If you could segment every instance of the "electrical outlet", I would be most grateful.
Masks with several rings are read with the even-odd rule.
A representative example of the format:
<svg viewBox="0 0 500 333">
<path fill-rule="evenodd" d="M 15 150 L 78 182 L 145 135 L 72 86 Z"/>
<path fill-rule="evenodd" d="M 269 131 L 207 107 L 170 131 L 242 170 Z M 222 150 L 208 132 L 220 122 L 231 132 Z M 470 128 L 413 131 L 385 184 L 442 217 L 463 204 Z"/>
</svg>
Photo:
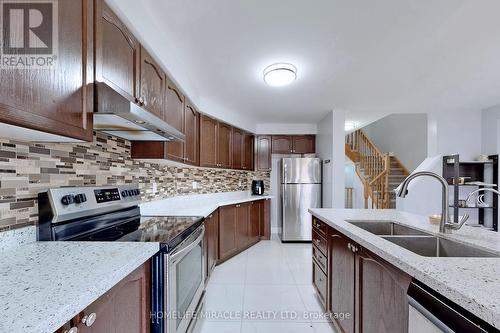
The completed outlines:
<svg viewBox="0 0 500 333">
<path fill-rule="evenodd" d="M 155 194 L 158 192 L 157 183 L 152 183 L 152 193 Z"/>
<path fill-rule="evenodd" d="M 198 190 L 198 182 L 194 181 L 192 183 L 192 189 L 196 190 L 197 188 Z"/>
<path fill-rule="evenodd" d="M 240 188 L 242 186 L 242 182 L 243 181 L 239 180 L 238 185 Z"/>
</svg>

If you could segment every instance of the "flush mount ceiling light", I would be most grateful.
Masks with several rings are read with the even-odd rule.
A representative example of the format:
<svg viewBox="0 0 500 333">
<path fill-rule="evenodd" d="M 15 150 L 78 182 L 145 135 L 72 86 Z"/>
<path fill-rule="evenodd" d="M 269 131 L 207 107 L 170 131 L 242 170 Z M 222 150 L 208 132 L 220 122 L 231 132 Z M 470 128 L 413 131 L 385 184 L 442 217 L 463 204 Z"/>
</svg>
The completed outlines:
<svg viewBox="0 0 500 333">
<path fill-rule="evenodd" d="M 268 85 L 276 87 L 284 86 L 290 84 L 297 79 L 297 69 L 294 65 L 285 63 L 278 63 L 268 66 L 264 71 L 264 80 Z"/>
</svg>

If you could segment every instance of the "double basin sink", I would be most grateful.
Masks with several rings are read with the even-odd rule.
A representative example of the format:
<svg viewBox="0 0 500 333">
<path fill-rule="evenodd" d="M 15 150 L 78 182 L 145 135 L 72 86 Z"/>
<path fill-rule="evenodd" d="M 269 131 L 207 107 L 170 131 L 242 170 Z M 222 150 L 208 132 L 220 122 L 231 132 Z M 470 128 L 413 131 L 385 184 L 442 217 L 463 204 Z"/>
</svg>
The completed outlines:
<svg viewBox="0 0 500 333">
<path fill-rule="evenodd" d="M 496 258 L 500 257 L 500 255 L 480 249 L 476 247 L 438 236 L 409 227 L 392 222 L 380 221 L 346 221 L 351 224 L 376 235 L 421 256 L 432 257 L 457 257 Z"/>
</svg>

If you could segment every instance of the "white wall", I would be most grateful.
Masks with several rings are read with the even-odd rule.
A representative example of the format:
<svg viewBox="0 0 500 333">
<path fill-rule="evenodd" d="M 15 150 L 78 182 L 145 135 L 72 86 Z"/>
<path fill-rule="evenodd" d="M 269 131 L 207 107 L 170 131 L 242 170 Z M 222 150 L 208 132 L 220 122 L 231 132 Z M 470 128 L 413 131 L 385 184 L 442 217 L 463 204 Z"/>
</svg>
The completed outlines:
<svg viewBox="0 0 500 333">
<path fill-rule="evenodd" d="M 482 154 L 492 154 L 500 152 L 500 105 L 498 105 L 493 107 L 483 110 L 482 115 Z"/>
<path fill-rule="evenodd" d="M 345 111 L 338 110 L 330 112 L 327 116 L 318 123 L 318 131 L 316 139 L 316 150 L 317 156 L 323 160 L 323 207 L 328 208 L 344 208 L 345 204 L 345 135 Z"/>
<path fill-rule="evenodd" d="M 256 134 L 277 134 L 275 135 L 283 134 L 290 134 L 294 135 L 295 134 L 299 135 L 306 134 L 317 134 L 317 124 L 295 124 L 273 123 L 261 123 L 256 125 Z"/>
<path fill-rule="evenodd" d="M 471 160 L 476 158 L 481 152 L 481 137 L 482 123 L 480 111 L 443 111 L 428 114 L 428 158 L 414 171 L 431 171 L 436 173 L 442 175 L 442 155 L 460 154 L 461 160 Z M 409 193 L 405 199 L 397 198 L 396 204 L 397 209 L 427 216 L 433 214 L 441 213 L 441 194 L 442 192 L 440 183 L 435 180 L 428 177 L 420 177 L 411 182 L 408 188 Z M 477 214 L 471 212 L 471 221 L 477 221 Z M 460 193 L 463 196 L 467 193 Z"/>
<path fill-rule="evenodd" d="M 377 146 L 383 153 L 393 152 L 410 171 L 415 169 L 427 156 L 427 114 L 393 114 L 374 122 L 363 128 L 363 130 L 367 135 Z"/>
</svg>

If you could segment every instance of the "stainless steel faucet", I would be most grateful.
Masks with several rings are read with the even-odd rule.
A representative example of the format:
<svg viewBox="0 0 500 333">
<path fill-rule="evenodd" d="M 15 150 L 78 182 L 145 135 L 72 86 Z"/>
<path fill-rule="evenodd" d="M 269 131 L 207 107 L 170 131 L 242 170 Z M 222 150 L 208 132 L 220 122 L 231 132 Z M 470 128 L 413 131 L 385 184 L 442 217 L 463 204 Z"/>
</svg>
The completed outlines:
<svg viewBox="0 0 500 333">
<path fill-rule="evenodd" d="M 494 189 L 490 188 L 479 188 L 469 193 L 465 201 L 465 206 L 467 206 L 467 204 L 474 195 L 481 192 L 491 192 L 496 194 L 499 196 L 500 196 L 500 192 Z"/>
<path fill-rule="evenodd" d="M 408 186 L 411 181 L 416 178 L 423 176 L 428 176 L 438 180 L 442 185 L 442 210 L 440 223 L 439 228 L 439 233 L 451 233 L 451 230 L 456 230 L 461 228 L 469 218 L 469 214 L 465 214 L 458 223 L 449 222 L 449 216 L 448 203 L 449 193 L 448 184 L 446 180 L 441 176 L 435 173 L 426 171 L 421 172 L 417 172 L 407 177 L 403 182 L 397 194 L 400 198 L 405 198 L 408 193 Z"/>
</svg>

